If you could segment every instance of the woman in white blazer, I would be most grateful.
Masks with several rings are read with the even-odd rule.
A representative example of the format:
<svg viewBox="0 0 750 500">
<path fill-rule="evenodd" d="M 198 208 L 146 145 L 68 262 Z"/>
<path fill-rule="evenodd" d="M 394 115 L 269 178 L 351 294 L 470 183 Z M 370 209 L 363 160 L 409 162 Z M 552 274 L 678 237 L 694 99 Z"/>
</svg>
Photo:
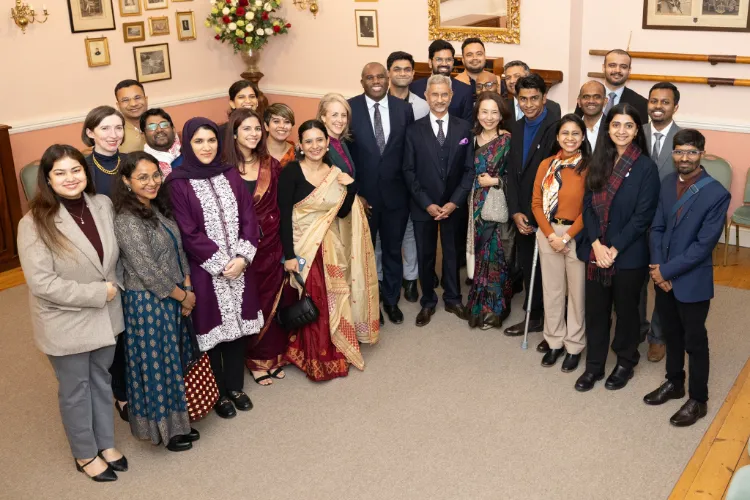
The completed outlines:
<svg viewBox="0 0 750 500">
<path fill-rule="evenodd" d="M 114 232 L 112 202 L 105 196 L 96 194 L 83 155 L 70 145 L 53 145 L 46 150 L 40 162 L 37 194 L 30 203 L 30 210 L 19 223 L 18 240 L 20 259 L 30 294 L 30 305 L 35 341 L 39 349 L 48 356 L 59 382 L 58 396 L 60 411 L 77 470 L 100 482 L 117 480 L 116 471 L 127 471 L 127 460 L 114 446 L 114 421 L 109 369 L 114 356 L 116 337 L 125 329 L 120 296 L 116 286 L 119 251 Z"/>
</svg>

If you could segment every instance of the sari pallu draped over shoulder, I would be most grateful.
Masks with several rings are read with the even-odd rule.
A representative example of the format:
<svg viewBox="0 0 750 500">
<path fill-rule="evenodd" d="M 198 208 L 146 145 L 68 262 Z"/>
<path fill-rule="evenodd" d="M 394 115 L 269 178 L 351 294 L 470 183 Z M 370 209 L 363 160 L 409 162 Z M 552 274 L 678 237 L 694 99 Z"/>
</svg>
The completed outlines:
<svg viewBox="0 0 750 500">
<path fill-rule="evenodd" d="M 321 184 L 307 197 L 294 206 L 292 221 L 296 254 L 312 264 L 320 247 L 322 252 L 329 313 L 330 333 L 332 342 L 348 361 L 360 370 L 364 370 L 364 361 L 359 348 L 359 342 L 374 344 L 379 340 L 379 308 L 378 285 L 373 246 L 364 208 L 360 200 L 356 198 L 349 215 L 340 219 L 337 214 L 346 196 L 346 189 L 337 182 L 337 176 L 342 171 L 334 166 Z M 310 266 L 304 266 L 302 276 L 306 281 Z M 295 289 L 300 287 L 294 282 Z"/>
</svg>

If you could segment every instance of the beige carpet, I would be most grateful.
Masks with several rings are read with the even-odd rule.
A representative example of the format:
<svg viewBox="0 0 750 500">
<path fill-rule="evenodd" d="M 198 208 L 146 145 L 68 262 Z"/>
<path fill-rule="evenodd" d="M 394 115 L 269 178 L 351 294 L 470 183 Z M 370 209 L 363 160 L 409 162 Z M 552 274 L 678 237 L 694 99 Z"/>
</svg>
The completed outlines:
<svg viewBox="0 0 750 500">
<path fill-rule="evenodd" d="M 540 367 L 540 355 L 533 350 L 541 334 L 532 335 L 529 351 L 520 350 L 520 340 L 507 338 L 498 331 L 469 330 L 465 323 L 439 309 L 428 328 L 413 327 L 418 306 L 402 302 L 407 320 L 401 327 L 385 325 L 380 345 L 363 348 L 368 368 L 362 373 L 353 368 L 348 378 L 320 384 L 309 383 L 297 369 L 288 369 L 289 378 L 265 389 L 247 379 L 246 387 L 256 408 L 227 422 L 213 415 L 196 425 L 203 435 L 192 451 L 176 454 L 132 438 L 127 425 L 118 419 L 116 425 L 118 446 L 130 459 L 131 469 L 112 485 L 95 484 L 74 470 L 56 406 L 56 381 L 46 358 L 33 347 L 26 303 L 26 286 L 0 292 L 0 450 L 0 499 L 166 499 L 358 499 L 649 500 L 666 498 L 747 358 L 750 346 L 746 322 L 750 292 L 719 287 L 709 319 L 712 355 L 709 416 L 691 429 L 674 429 L 667 418 L 681 405 L 677 401 L 654 409 L 641 403 L 642 396 L 660 384 L 664 365 L 642 362 L 629 386 L 618 392 L 606 391 L 600 382 L 593 391 L 582 395 L 572 389 L 577 375 Z M 511 320 L 519 320 L 522 314 L 517 297 Z"/>
</svg>

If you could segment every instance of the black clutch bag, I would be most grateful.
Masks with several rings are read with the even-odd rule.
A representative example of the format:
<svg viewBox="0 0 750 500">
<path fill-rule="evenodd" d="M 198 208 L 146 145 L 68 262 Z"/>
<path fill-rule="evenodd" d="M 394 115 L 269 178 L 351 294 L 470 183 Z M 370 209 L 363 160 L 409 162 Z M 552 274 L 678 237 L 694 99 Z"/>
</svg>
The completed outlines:
<svg viewBox="0 0 750 500">
<path fill-rule="evenodd" d="M 286 307 L 279 309 L 277 316 L 277 320 L 282 327 L 288 331 L 296 330 L 318 319 L 319 315 L 319 311 L 309 295 L 306 291 L 305 284 L 300 274 L 296 272 L 293 275 L 296 280 L 302 287 L 302 297 L 294 303 Z"/>
</svg>

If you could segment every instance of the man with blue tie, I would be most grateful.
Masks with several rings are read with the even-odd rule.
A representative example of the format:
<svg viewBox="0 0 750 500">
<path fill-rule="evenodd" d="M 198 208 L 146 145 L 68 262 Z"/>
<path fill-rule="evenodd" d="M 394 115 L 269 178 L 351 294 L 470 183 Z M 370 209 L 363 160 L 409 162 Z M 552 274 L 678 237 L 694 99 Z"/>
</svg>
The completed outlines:
<svg viewBox="0 0 750 500">
<path fill-rule="evenodd" d="M 687 351 L 689 363 L 689 399 L 670 419 L 671 424 L 679 427 L 690 426 L 707 414 L 709 363 L 709 350 L 707 332 L 705 324 L 714 290 L 712 252 L 722 233 L 730 200 L 730 193 L 700 166 L 704 153 L 705 137 L 695 129 L 682 129 L 674 137 L 672 153 L 677 171 L 667 176 L 662 183 L 659 201 L 650 236 L 651 268 L 650 275 L 656 287 L 656 300 L 655 309 L 661 321 L 666 347 L 666 382 L 643 398 L 648 405 L 661 405 L 672 399 L 682 399 L 685 395 L 685 383 L 684 358 Z"/>
<path fill-rule="evenodd" d="M 354 140 L 349 149 L 355 166 L 356 179 L 360 186 L 359 195 L 369 211 L 369 224 L 374 246 L 376 237 L 380 235 L 382 251 L 383 283 L 382 287 L 383 307 L 390 321 L 397 325 L 403 322 L 403 314 L 398 306 L 403 273 L 401 246 L 409 214 L 409 195 L 401 168 L 404 152 L 404 142 L 407 126 L 415 122 L 411 104 L 388 93 L 388 76 L 385 68 L 382 64 L 374 62 L 366 65 L 362 72 L 361 83 L 365 93 L 348 100 L 352 110 L 350 129 Z"/>
</svg>

